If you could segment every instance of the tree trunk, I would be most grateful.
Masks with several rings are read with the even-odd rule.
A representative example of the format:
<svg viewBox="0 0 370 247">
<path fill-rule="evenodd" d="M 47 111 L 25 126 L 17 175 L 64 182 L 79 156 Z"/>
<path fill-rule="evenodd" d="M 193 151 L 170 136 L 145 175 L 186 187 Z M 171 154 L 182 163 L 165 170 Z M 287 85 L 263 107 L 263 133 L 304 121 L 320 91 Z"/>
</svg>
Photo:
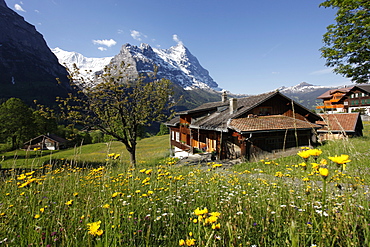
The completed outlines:
<svg viewBox="0 0 370 247">
<path fill-rule="evenodd" d="M 130 155 L 130 162 L 132 166 L 132 167 L 136 167 L 136 143 L 131 143 L 131 147 L 126 146 L 126 148 L 128 151 Z"/>
<path fill-rule="evenodd" d="M 12 137 L 12 148 L 13 150 L 17 148 L 16 146 L 16 142 L 17 138 L 14 134 Z"/>
<path fill-rule="evenodd" d="M 136 155 L 135 150 L 131 152 L 130 153 L 130 162 L 132 166 L 132 167 L 136 167 Z"/>
</svg>

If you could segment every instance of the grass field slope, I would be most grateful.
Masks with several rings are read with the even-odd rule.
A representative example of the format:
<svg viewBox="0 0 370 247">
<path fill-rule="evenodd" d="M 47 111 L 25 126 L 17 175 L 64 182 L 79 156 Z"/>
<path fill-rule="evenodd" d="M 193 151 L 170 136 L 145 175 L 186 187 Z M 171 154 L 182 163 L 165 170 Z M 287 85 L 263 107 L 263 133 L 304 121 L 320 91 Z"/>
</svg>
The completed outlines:
<svg viewBox="0 0 370 247">
<path fill-rule="evenodd" d="M 295 155 L 275 160 L 264 159 L 253 163 L 243 163 L 227 168 L 216 162 L 200 165 L 190 165 L 168 157 L 168 136 L 155 137 L 141 140 L 138 146 L 138 167 L 129 167 L 128 156 L 121 144 L 116 142 L 88 145 L 53 153 L 22 152 L 5 153 L 2 172 L 0 210 L 0 243 L 5 246 L 222 246 L 370 246 L 370 216 L 369 205 L 370 165 L 369 124 L 365 123 L 365 137 L 329 142 L 313 149 L 304 148 Z"/>
</svg>

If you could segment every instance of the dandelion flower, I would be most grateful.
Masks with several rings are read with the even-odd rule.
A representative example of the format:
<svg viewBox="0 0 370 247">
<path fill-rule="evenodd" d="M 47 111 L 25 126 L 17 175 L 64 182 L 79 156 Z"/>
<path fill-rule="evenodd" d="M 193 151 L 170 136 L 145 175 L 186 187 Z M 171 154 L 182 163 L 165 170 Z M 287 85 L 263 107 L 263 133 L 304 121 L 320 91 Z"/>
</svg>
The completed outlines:
<svg viewBox="0 0 370 247">
<path fill-rule="evenodd" d="M 94 236 L 101 236 L 103 234 L 103 230 L 99 229 L 100 227 L 101 221 L 96 221 L 98 222 L 89 223 L 87 224 L 88 228 L 88 233 Z"/>
<path fill-rule="evenodd" d="M 113 198 L 117 197 L 120 193 L 121 192 L 116 192 L 112 194 L 112 198 Z"/>
<path fill-rule="evenodd" d="M 310 153 L 306 150 L 305 151 L 301 151 L 296 154 L 298 155 L 304 159 L 306 160 L 307 159 L 310 157 Z"/>
<path fill-rule="evenodd" d="M 207 214 L 208 213 L 208 209 L 206 208 L 205 208 L 202 210 L 199 209 L 199 206 L 198 208 L 194 210 L 194 214 L 198 216 L 200 215 Z"/>
<path fill-rule="evenodd" d="M 215 230 L 219 230 L 221 226 L 220 227 L 220 223 L 216 224 L 212 224 L 212 229 Z"/>
<path fill-rule="evenodd" d="M 66 202 L 65 205 L 69 206 L 73 204 L 73 200 L 70 200 Z"/>
<path fill-rule="evenodd" d="M 319 168 L 319 172 L 321 176 L 325 179 L 326 179 L 329 173 L 329 170 L 326 168 Z"/>
<path fill-rule="evenodd" d="M 181 246 L 185 246 L 185 240 L 181 239 L 179 241 L 179 245 Z"/>
<path fill-rule="evenodd" d="M 33 217 L 36 219 L 40 218 L 40 214 L 37 214 Z"/>
<path fill-rule="evenodd" d="M 345 155 L 343 154 L 340 156 L 329 157 L 329 159 L 335 163 L 339 164 L 337 165 L 344 164 L 345 164 L 351 161 L 350 159 L 349 161 L 349 155 Z"/>
<path fill-rule="evenodd" d="M 311 149 L 306 151 L 312 156 L 316 156 L 315 157 L 319 156 L 322 152 L 322 150 L 318 149 Z"/>
<path fill-rule="evenodd" d="M 195 245 L 195 241 L 197 240 L 193 239 L 187 239 L 185 242 L 187 246 L 194 246 Z"/>
</svg>

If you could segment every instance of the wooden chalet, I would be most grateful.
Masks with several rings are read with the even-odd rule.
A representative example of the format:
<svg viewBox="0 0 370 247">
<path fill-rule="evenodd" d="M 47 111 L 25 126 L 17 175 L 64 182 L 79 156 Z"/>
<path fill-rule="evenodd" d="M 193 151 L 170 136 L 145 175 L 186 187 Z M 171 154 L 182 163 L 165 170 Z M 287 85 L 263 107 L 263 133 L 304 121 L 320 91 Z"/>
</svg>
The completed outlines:
<svg viewBox="0 0 370 247">
<path fill-rule="evenodd" d="M 228 100 L 225 91 L 220 102 L 213 102 L 204 104 L 194 109 L 178 113 L 178 116 L 165 124 L 170 128 L 171 140 L 171 146 L 174 152 L 183 151 L 187 151 L 191 153 L 202 152 L 216 152 L 218 159 L 230 159 L 241 158 L 249 160 L 253 157 L 257 158 L 267 154 L 283 151 L 289 148 L 312 145 L 316 143 L 316 129 L 322 127 L 314 123 L 322 118 L 319 116 L 277 91 L 249 97 L 237 99 L 233 98 Z"/>
<path fill-rule="evenodd" d="M 323 120 L 315 122 L 323 127 L 317 130 L 318 136 L 320 141 L 332 140 L 337 139 L 341 139 L 349 137 L 363 136 L 363 126 L 361 118 L 360 113 L 339 113 L 335 114 L 320 114 Z"/>
<path fill-rule="evenodd" d="M 58 150 L 64 148 L 65 148 L 66 144 L 67 144 L 67 140 L 54 134 L 49 134 L 45 135 L 41 135 L 37 137 L 32 139 L 24 144 L 24 149 L 27 150 Z"/>
<path fill-rule="evenodd" d="M 358 111 L 370 115 L 370 85 L 356 85 L 356 86 L 341 88 L 337 89 L 329 90 L 323 94 L 316 98 L 323 100 L 323 105 L 315 107 L 323 112 L 332 113 L 349 113 Z"/>
</svg>

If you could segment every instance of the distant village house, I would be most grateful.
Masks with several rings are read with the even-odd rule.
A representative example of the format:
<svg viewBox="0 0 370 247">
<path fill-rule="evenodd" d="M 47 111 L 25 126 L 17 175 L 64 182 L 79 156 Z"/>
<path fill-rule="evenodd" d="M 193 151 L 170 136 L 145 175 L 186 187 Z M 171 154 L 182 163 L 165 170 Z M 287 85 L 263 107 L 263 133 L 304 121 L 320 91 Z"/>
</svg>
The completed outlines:
<svg viewBox="0 0 370 247">
<path fill-rule="evenodd" d="M 370 115 L 370 85 L 356 85 L 356 86 L 340 88 L 338 89 L 329 90 L 316 98 L 324 100 L 322 105 L 315 107 L 322 112 L 329 113 L 345 113 L 360 112 L 364 114 Z"/>
<path fill-rule="evenodd" d="M 58 150 L 66 147 L 67 141 L 67 140 L 63 138 L 53 134 L 49 134 L 45 135 L 41 135 L 37 137 L 32 139 L 24 144 L 24 149 L 32 151 L 33 150 Z"/>
<path fill-rule="evenodd" d="M 317 130 L 318 136 L 320 141 L 333 140 L 338 139 L 342 139 L 350 137 L 354 137 L 363 136 L 363 125 L 360 113 L 342 113 L 324 114 L 320 114 L 322 120 L 315 122 L 323 127 Z"/>
</svg>

